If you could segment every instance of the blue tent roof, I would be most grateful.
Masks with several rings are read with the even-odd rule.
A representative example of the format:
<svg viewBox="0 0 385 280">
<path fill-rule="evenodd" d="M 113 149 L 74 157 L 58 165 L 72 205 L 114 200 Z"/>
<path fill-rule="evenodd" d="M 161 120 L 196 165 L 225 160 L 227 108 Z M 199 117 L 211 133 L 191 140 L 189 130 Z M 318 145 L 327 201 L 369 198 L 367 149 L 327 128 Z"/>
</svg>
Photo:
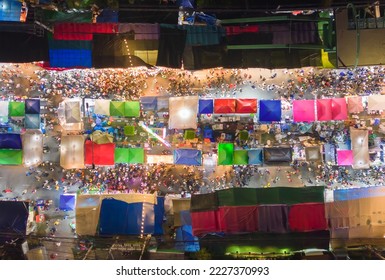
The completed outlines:
<svg viewBox="0 0 385 280">
<path fill-rule="evenodd" d="M 0 149 L 22 149 L 22 142 L 20 134 L 16 134 L 8 133 L 6 134 L 0 134 Z"/>
<path fill-rule="evenodd" d="M 199 114 L 213 114 L 214 108 L 214 103 L 212 99 L 200 99 L 199 102 Z"/>
<path fill-rule="evenodd" d="M 145 96 L 147 97 L 142 97 L 141 96 L 140 101 L 142 108 L 143 111 L 156 111 L 157 109 L 157 97 Z"/>
<path fill-rule="evenodd" d="M 38 99 L 26 99 L 25 102 L 25 114 L 40 114 L 40 100 Z"/>
<path fill-rule="evenodd" d="M 76 197 L 75 194 L 62 194 L 61 196 L 60 194 L 59 208 L 60 210 L 71 211 L 69 210 L 74 210 L 75 208 Z"/>
<path fill-rule="evenodd" d="M 249 159 L 248 163 L 254 165 L 263 164 L 263 149 L 251 149 L 253 150 L 248 150 L 248 155 Z"/>
<path fill-rule="evenodd" d="M 260 100 L 260 109 L 259 119 L 262 123 L 263 122 L 281 121 L 281 101 L 279 100 Z"/>
<path fill-rule="evenodd" d="M 179 227 L 176 231 L 176 243 L 175 248 L 182 251 L 187 252 L 196 252 L 200 250 L 199 242 L 197 237 L 193 236 L 192 230 L 192 226 L 190 225 L 185 225 L 181 227 Z"/>
<path fill-rule="evenodd" d="M 25 128 L 30 129 L 40 129 L 40 121 L 41 123 L 40 115 L 38 114 L 26 114 L 25 117 L 24 121 L 25 125 Z"/>
<path fill-rule="evenodd" d="M 202 164 L 202 154 L 200 150 L 188 149 L 176 149 L 178 150 L 174 150 L 174 162 L 175 164 L 186 165 L 198 165 L 198 166 Z"/>
</svg>

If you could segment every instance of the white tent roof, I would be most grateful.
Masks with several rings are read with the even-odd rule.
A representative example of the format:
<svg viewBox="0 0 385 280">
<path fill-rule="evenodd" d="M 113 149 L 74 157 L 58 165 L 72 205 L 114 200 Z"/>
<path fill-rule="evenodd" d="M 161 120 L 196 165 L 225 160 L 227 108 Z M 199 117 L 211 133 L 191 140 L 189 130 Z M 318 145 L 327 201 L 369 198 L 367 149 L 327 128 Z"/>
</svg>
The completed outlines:
<svg viewBox="0 0 385 280">
<path fill-rule="evenodd" d="M 74 131 L 78 131 L 83 129 L 83 123 L 81 120 L 81 99 L 79 98 L 70 98 L 72 99 L 67 98 L 67 99 L 60 103 L 58 107 L 58 119 L 60 124 L 64 130 Z"/>
<path fill-rule="evenodd" d="M 43 163 L 43 137 L 42 133 L 38 130 L 36 131 L 30 130 L 25 133 L 21 135 L 22 140 L 23 152 L 23 164 L 25 167 L 38 166 L 42 161 Z"/>
<path fill-rule="evenodd" d="M 385 95 L 371 95 L 369 96 L 368 97 L 368 109 L 369 111 L 376 110 L 385 110 Z"/>
<path fill-rule="evenodd" d="M 173 164 L 174 162 L 174 160 L 173 155 L 146 155 L 146 163 L 151 164 L 156 164 L 160 163 L 169 164 Z"/>
<path fill-rule="evenodd" d="M 0 101 L 0 116 L 8 116 L 9 112 L 9 102 L 7 101 Z"/>
<path fill-rule="evenodd" d="M 94 110 L 95 114 L 106 115 L 110 116 L 110 100 L 98 99 L 96 100 L 95 101 L 95 105 Z"/>
<path fill-rule="evenodd" d="M 351 140 L 353 153 L 353 157 L 354 161 L 352 165 L 353 169 L 368 169 L 370 166 L 369 150 L 368 143 L 368 130 L 365 130 L 353 129 L 351 127 L 350 132 Z"/>
<path fill-rule="evenodd" d="M 197 127 L 198 98 L 198 96 L 187 96 L 183 97 L 169 97 L 169 129 L 196 129 Z"/>
<path fill-rule="evenodd" d="M 80 168 L 84 168 L 84 137 L 81 135 L 65 135 L 61 137 L 60 161 L 60 165 L 65 169 Z"/>
<path fill-rule="evenodd" d="M 66 123 L 79 123 L 81 120 L 81 111 L 80 107 L 81 105 L 79 101 L 67 101 L 65 104 L 65 113 Z"/>
</svg>

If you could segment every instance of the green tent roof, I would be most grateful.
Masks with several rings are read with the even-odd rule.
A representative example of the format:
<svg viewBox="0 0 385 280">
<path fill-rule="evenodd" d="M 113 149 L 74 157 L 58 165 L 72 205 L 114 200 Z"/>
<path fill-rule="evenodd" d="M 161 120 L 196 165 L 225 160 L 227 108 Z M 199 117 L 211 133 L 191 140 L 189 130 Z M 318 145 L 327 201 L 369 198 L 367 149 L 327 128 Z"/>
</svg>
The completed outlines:
<svg viewBox="0 0 385 280">
<path fill-rule="evenodd" d="M 16 150 L 4 149 L 0 149 L 0 165 L 22 165 L 23 154 L 22 150 Z"/>
<path fill-rule="evenodd" d="M 248 151 L 246 150 L 235 150 L 233 155 L 234 159 L 234 165 L 247 165 L 248 163 Z"/>
<path fill-rule="evenodd" d="M 25 106 L 24 102 L 16 102 L 12 101 L 10 102 L 9 103 L 9 116 L 12 117 L 21 117 L 25 115 Z"/>
<path fill-rule="evenodd" d="M 219 143 L 218 146 L 218 165 L 232 165 L 233 163 L 234 144 L 232 143 Z"/>
<path fill-rule="evenodd" d="M 128 156 L 129 163 L 135 164 L 138 163 L 144 163 L 144 149 L 142 148 L 129 148 L 129 158 Z"/>
<path fill-rule="evenodd" d="M 126 101 L 125 104 L 125 116 L 128 117 L 139 117 L 140 115 L 140 102 L 138 101 Z"/>
<path fill-rule="evenodd" d="M 125 102 L 117 101 L 111 101 L 110 104 L 110 115 L 113 116 L 124 116 L 125 114 Z"/>
<path fill-rule="evenodd" d="M 128 148 L 115 148 L 114 155 L 115 159 L 115 163 L 128 163 L 129 153 Z"/>
</svg>

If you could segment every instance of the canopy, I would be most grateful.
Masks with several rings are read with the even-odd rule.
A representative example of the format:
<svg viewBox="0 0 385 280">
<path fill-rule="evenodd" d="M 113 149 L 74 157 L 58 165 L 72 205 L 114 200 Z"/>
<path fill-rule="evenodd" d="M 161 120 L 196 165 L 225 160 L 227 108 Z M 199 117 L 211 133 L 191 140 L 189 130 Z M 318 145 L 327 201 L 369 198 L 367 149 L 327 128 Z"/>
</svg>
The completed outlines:
<svg viewBox="0 0 385 280">
<path fill-rule="evenodd" d="M 23 134 L 22 133 L 23 153 L 23 165 L 26 167 L 37 166 L 41 163 L 43 162 L 43 136 L 41 132 L 39 131 L 29 131 Z"/>
<path fill-rule="evenodd" d="M 264 148 L 264 159 L 265 163 L 284 162 L 291 162 L 292 160 L 292 153 L 291 148 L 287 147 L 275 147 L 271 148 Z"/>
<path fill-rule="evenodd" d="M 190 149 L 178 149 L 174 150 L 174 163 L 178 165 L 193 165 L 198 166 L 202 165 L 202 153 L 200 150 Z"/>
<path fill-rule="evenodd" d="M 252 150 L 248 150 L 248 164 L 255 165 L 259 165 L 263 164 L 263 149 L 250 149 Z"/>
<path fill-rule="evenodd" d="M 385 95 L 369 95 L 368 98 L 368 107 L 367 107 L 369 111 L 376 110 L 385 110 Z"/>
<path fill-rule="evenodd" d="M 233 159 L 234 149 L 234 144 L 232 143 L 219 143 L 218 146 L 218 165 L 232 165 L 233 163 L 234 157 Z"/>
<path fill-rule="evenodd" d="M 322 156 L 320 151 L 320 147 L 318 146 L 314 146 L 316 147 L 306 147 L 305 149 L 306 161 L 322 161 Z"/>
<path fill-rule="evenodd" d="M 257 99 L 236 99 L 236 113 L 250 113 L 250 114 L 258 112 L 257 111 Z"/>
<path fill-rule="evenodd" d="M 199 114 L 213 114 L 214 110 L 214 103 L 213 99 L 199 99 Z"/>
<path fill-rule="evenodd" d="M 60 156 L 60 166 L 66 169 L 84 168 L 84 137 L 81 135 L 64 135 L 61 137 Z"/>
<path fill-rule="evenodd" d="M 364 109 L 362 101 L 362 97 L 360 96 L 353 96 L 347 98 L 348 104 L 348 109 L 349 113 L 355 114 L 356 113 L 360 113 L 364 111 Z"/>
<path fill-rule="evenodd" d="M 9 103 L 9 110 L 8 110 L 10 118 L 11 117 L 21 117 L 25 115 L 25 106 L 24 102 L 16 102 L 12 101 L 10 102 Z"/>
<path fill-rule="evenodd" d="M 259 119 L 262 122 L 266 122 L 281 121 L 281 101 L 279 100 L 260 100 L 260 104 Z"/>
<path fill-rule="evenodd" d="M 25 102 L 25 113 L 28 114 L 40 114 L 40 99 L 26 99 Z"/>
<path fill-rule="evenodd" d="M 370 166 L 369 150 L 368 135 L 368 130 L 362 130 L 351 128 L 350 129 L 350 133 L 353 155 L 353 169 L 368 169 Z"/>
<path fill-rule="evenodd" d="M 233 157 L 234 161 L 233 164 L 236 165 L 247 165 L 249 160 L 248 157 L 248 151 L 246 150 L 234 150 Z"/>
<path fill-rule="evenodd" d="M 90 165 L 94 164 L 99 166 L 106 165 L 106 166 L 115 164 L 114 159 L 114 154 L 115 144 L 113 143 L 102 144 L 98 144 L 88 139 L 85 143 L 85 163 L 86 165 Z"/>
<path fill-rule="evenodd" d="M 95 114 L 104 115 L 110 116 L 110 102 L 112 101 L 108 100 L 100 99 L 96 99 L 95 101 L 95 105 L 94 110 Z"/>
<path fill-rule="evenodd" d="M 317 99 L 317 120 L 320 121 L 329 121 L 333 119 L 332 114 L 332 108 L 331 110 L 332 104 L 332 99 Z"/>
<path fill-rule="evenodd" d="M 169 97 L 169 129 L 196 129 L 197 127 L 198 100 L 198 96 L 186 96 L 182 97 Z"/>
<path fill-rule="evenodd" d="M 41 121 L 40 116 L 39 114 L 26 114 L 24 120 L 25 128 L 28 129 L 40 129 L 40 125 Z"/>
<path fill-rule="evenodd" d="M 235 113 L 236 103 L 236 99 L 215 99 L 214 102 L 214 113 L 217 114 L 230 114 Z"/>
<path fill-rule="evenodd" d="M 156 111 L 157 109 L 157 97 L 151 96 L 143 96 L 145 97 L 140 97 L 140 101 L 141 107 L 143 111 Z"/>
<path fill-rule="evenodd" d="M 338 150 L 337 153 L 337 161 L 338 165 L 342 166 L 346 166 L 353 165 L 354 161 L 353 156 L 353 151 L 351 150 Z"/>
<path fill-rule="evenodd" d="M 333 98 L 332 101 L 331 105 L 332 117 L 333 120 L 346 120 L 347 118 L 347 108 L 346 99 L 344 98 Z"/>
<path fill-rule="evenodd" d="M 21 165 L 22 163 L 23 154 L 22 150 L 16 150 L 4 149 L 0 149 L 0 165 Z"/>
<path fill-rule="evenodd" d="M 140 105 L 139 101 L 126 101 L 125 104 L 125 117 L 139 117 L 140 115 Z"/>
<path fill-rule="evenodd" d="M 0 115 L 1 117 L 5 116 L 8 117 L 9 113 L 9 101 L 0 101 Z"/>
<path fill-rule="evenodd" d="M 77 123 L 81 122 L 81 106 L 80 101 L 66 101 L 65 104 L 65 115 L 66 123 Z"/>
<path fill-rule="evenodd" d="M 76 195 L 74 194 L 62 194 L 60 195 L 59 208 L 60 210 L 69 211 L 74 210 L 75 208 L 76 199 Z"/>
<path fill-rule="evenodd" d="M 109 115 L 113 116 L 117 116 L 122 117 L 125 115 L 125 102 L 119 101 L 111 101 L 110 104 L 110 111 Z"/>
<path fill-rule="evenodd" d="M 101 130 L 95 130 L 90 136 L 91 140 L 95 143 L 98 144 L 102 144 L 113 143 L 113 135 L 109 134 L 110 133 L 99 131 Z"/>
<path fill-rule="evenodd" d="M 22 149 L 22 143 L 21 136 L 20 134 L 12 133 L 1 133 L 0 136 L 0 149 Z"/>
<path fill-rule="evenodd" d="M 315 120 L 315 101 L 313 100 L 294 100 L 293 103 L 293 116 L 294 122 L 314 122 Z"/>
</svg>

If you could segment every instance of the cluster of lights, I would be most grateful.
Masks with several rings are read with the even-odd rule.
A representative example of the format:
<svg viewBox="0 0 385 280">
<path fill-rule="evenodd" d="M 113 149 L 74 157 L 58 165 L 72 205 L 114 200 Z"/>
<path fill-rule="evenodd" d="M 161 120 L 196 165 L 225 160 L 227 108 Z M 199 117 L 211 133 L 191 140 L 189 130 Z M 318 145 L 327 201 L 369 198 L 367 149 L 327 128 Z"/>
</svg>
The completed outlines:
<svg viewBox="0 0 385 280">
<path fill-rule="evenodd" d="M 133 67 L 132 58 L 128 44 L 127 39 L 124 39 L 124 41 L 128 57 L 129 57 L 130 66 Z"/>
</svg>

